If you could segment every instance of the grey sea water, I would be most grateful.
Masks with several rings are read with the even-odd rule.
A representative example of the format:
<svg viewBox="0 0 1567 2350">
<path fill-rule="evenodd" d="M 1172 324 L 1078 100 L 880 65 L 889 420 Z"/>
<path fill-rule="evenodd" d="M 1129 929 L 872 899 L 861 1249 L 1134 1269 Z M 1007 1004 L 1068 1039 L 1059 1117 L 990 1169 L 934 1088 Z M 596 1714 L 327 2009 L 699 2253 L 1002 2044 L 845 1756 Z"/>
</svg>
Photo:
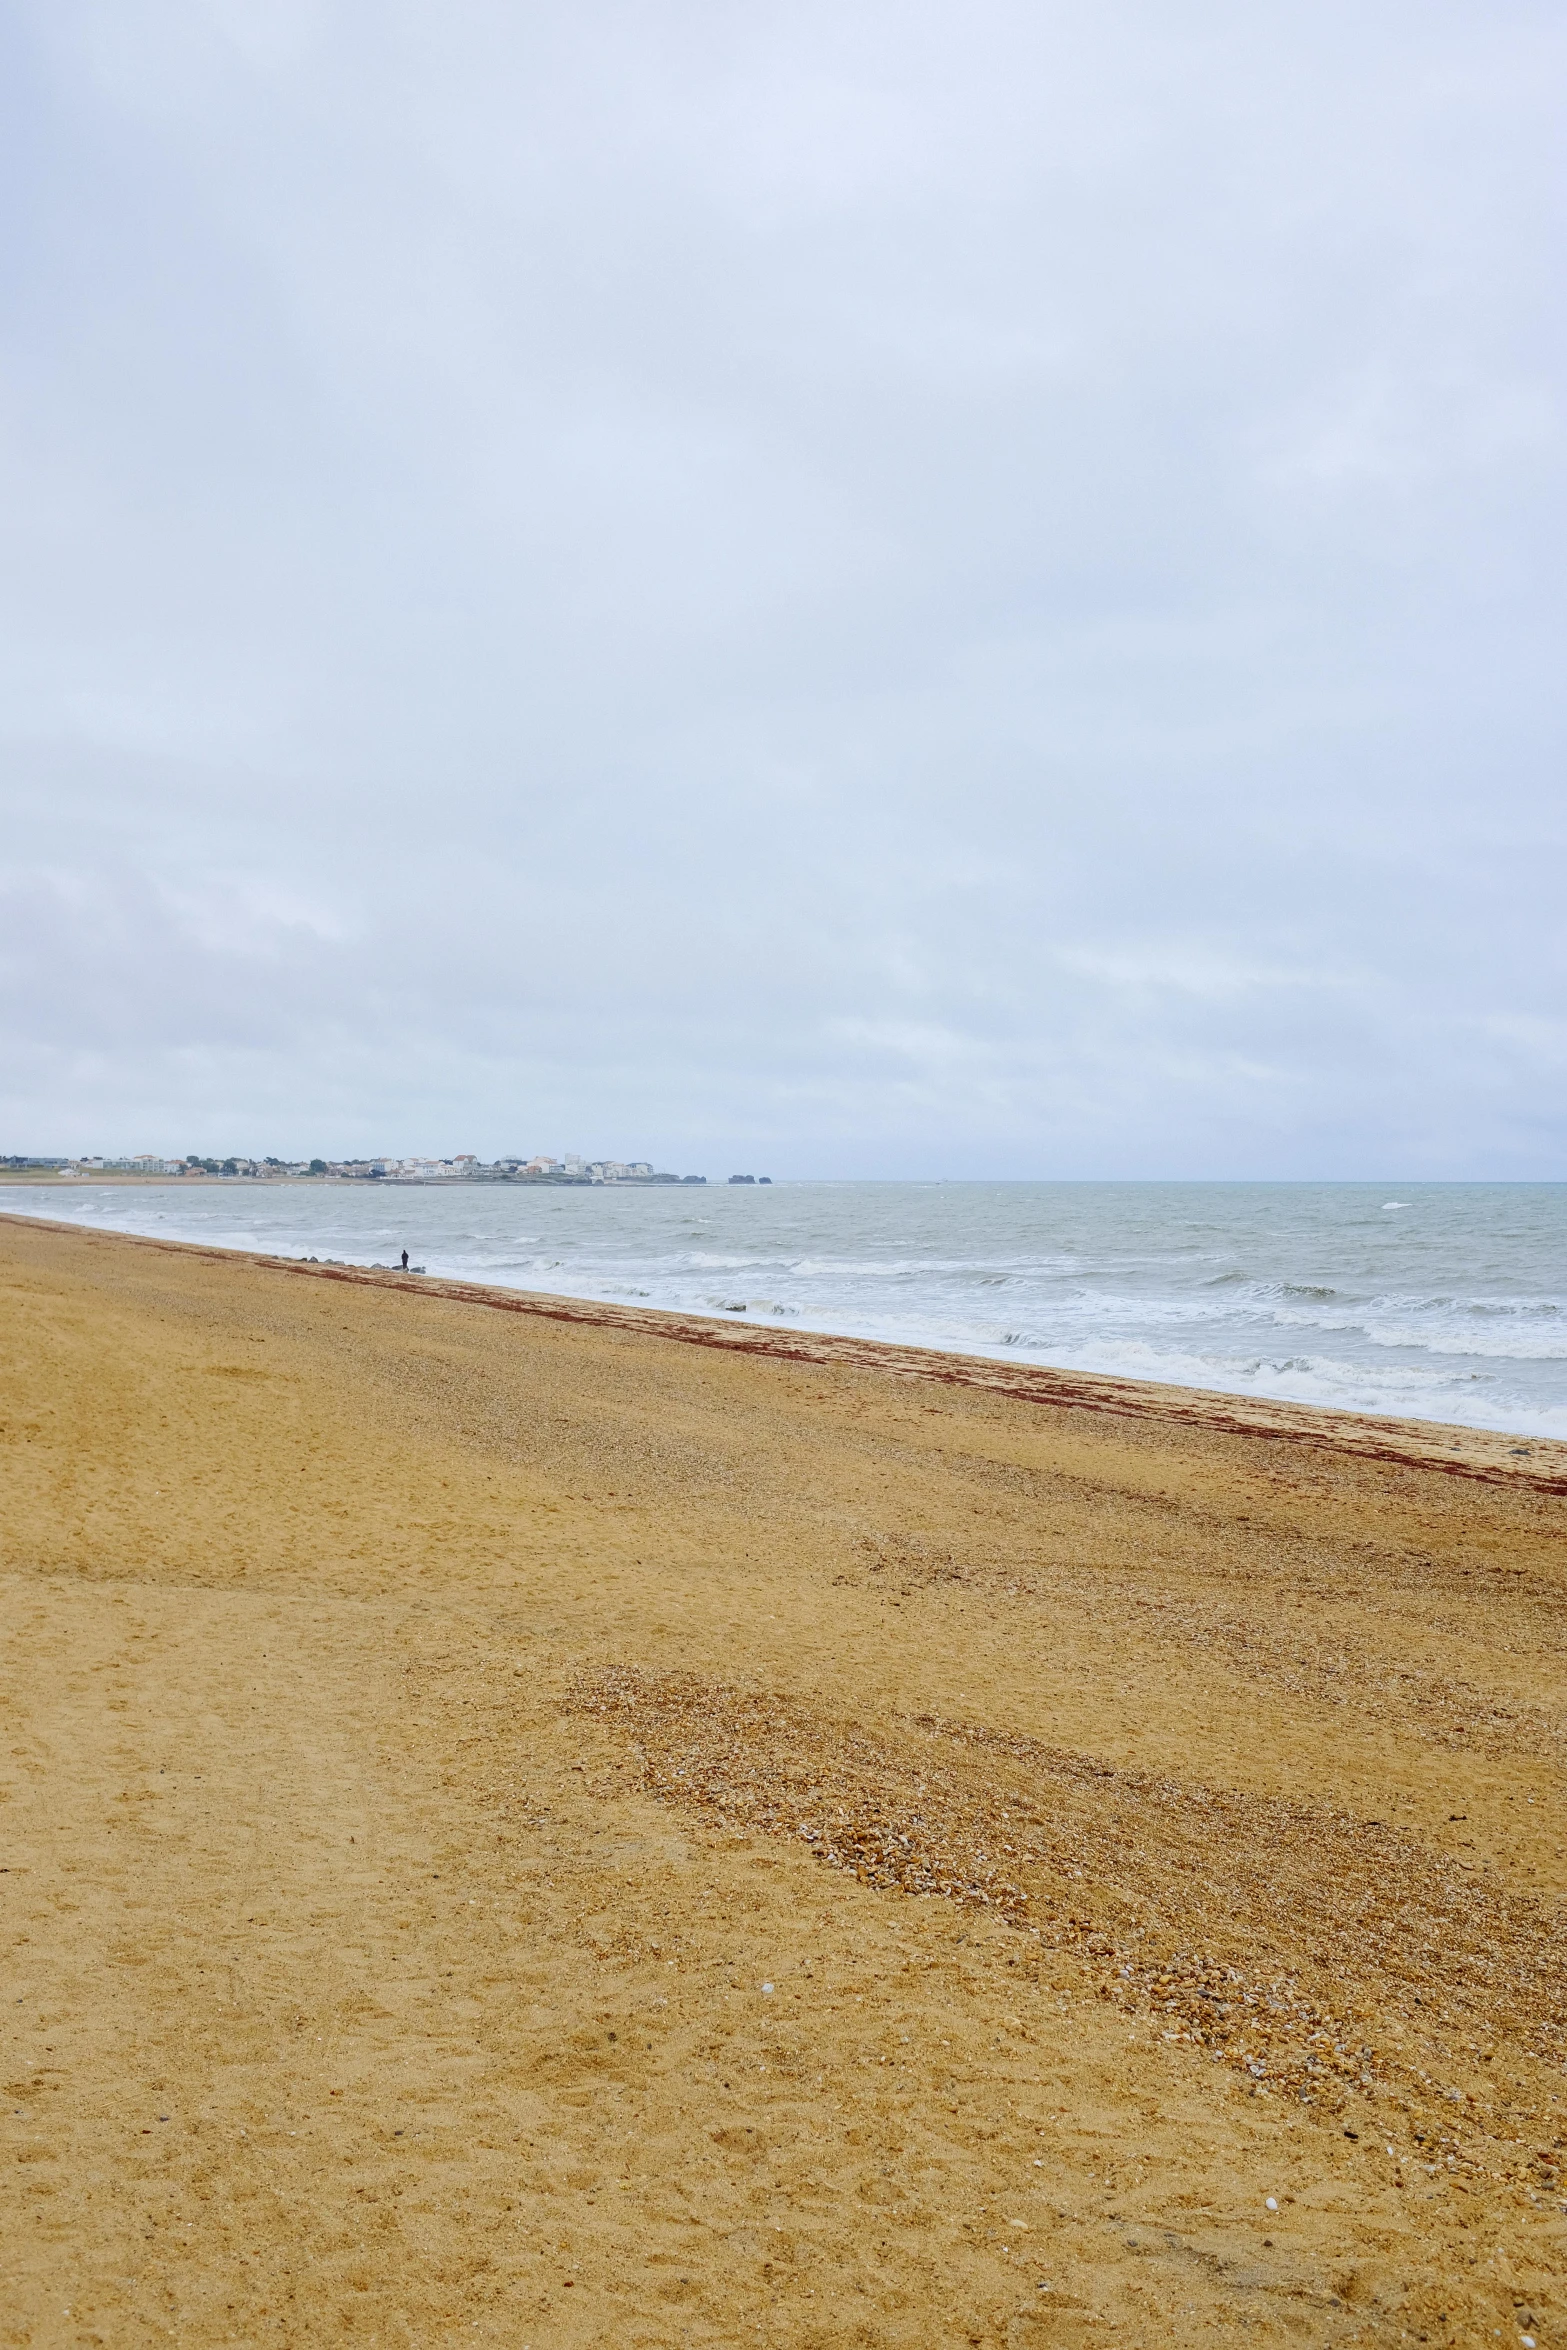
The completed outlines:
<svg viewBox="0 0 1567 2350">
<path fill-rule="evenodd" d="M 1322 1405 L 1567 1438 L 1567 1184 L 795 1183 L 760 1186 L 547 1188 L 261 1185 L 7 1187 L 0 1208 L 79 1224 L 289 1255 L 389 1262 L 403 1247 L 433 1275 L 873 1338 Z"/>
</svg>

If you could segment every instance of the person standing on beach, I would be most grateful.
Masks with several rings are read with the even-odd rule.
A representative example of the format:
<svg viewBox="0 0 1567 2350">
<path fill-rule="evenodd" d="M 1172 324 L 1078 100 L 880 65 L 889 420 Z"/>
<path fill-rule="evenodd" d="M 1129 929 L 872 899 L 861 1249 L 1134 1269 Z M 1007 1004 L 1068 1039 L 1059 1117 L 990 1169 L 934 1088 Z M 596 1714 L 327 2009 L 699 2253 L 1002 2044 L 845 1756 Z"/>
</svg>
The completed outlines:
<svg viewBox="0 0 1567 2350">
<path fill-rule="evenodd" d="M 405 1247 L 401 1253 L 401 1269 L 407 1271 L 409 1261 L 408 1252 Z"/>
</svg>

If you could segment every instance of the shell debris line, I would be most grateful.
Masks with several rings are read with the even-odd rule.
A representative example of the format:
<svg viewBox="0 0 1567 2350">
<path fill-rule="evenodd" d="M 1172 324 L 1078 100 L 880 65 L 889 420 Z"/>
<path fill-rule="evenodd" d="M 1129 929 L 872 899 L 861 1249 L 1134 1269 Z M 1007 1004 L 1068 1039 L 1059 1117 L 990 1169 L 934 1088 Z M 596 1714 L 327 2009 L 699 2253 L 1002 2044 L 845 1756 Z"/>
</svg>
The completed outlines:
<svg viewBox="0 0 1567 2350">
<path fill-rule="evenodd" d="M 1261 2092 L 1336 2109 L 1362 2100 L 1428 2122 L 1421 2139 L 1457 2168 L 1556 2185 L 1564 2154 L 1551 2120 L 1567 2050 L 1567 1985 L 1556 1918 L 1546 1906 L 1480 1881 L 1396 1829 L 1311 1807 L 1112 1768 L 1093 1757 L 925 1714 L 868 1732 L 774 1693 L 613 1667 L 577 1677 L 568 1704 L 631 1739 L 643 1787 L 716 1830 L 790 1838 L 818 1861 L 882 1892 L 943 1898 L 991 1914 L 1044 1949 L 1076 1954 L 1093 1995 L 1150 2019 L 1163 2038 L 1235 2069 Z"/>
</svg>

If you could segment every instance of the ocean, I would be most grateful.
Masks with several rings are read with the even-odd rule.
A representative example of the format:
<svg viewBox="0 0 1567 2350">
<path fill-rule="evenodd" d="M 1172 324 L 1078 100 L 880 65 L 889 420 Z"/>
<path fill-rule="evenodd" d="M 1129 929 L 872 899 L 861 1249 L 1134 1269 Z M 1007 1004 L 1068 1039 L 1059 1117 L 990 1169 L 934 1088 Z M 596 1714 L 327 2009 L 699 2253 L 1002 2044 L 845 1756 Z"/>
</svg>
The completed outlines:
<svg viewBox="0 0 1567 2350">
<path fill-rule="evenodd" d="M 290 1256 L 391 1263 L 403 1248 L 432 1275 L 864 1337 L 1372 1413 L 1567 1438 L 1567 1184 L 847 1182 L 815 1181 L 753 1186 L 556 1188 L 286 1184 L 6 1186 L 0 1209 L 88 1226 Z"/>
</svg>

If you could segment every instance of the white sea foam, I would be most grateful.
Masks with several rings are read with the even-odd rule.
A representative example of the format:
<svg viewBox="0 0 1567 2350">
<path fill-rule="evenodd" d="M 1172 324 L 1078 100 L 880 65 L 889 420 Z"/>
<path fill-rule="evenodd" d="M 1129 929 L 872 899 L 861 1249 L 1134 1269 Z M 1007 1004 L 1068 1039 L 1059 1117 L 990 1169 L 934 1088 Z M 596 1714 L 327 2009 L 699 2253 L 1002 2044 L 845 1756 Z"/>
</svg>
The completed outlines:
<svg viewBox="0 0 1567 2350">
<path fill-rule="evenodd" d="M 1567 1436 L 1567 1186 L 1419 1186 L 1392 1202 L 1369 1186 L 778 1184 L 769 1189 L 714 1187 L 695 1204 L 664 1189 L 530 1193 L 524 1215 L 509 1189 L 198 1185 L 5 1189 L 0 1209 L 246 1249 L 369 1264 L 409 1252 L 434 1275 L 802 1327 L 1357 1410 Z"/>
</svg>

